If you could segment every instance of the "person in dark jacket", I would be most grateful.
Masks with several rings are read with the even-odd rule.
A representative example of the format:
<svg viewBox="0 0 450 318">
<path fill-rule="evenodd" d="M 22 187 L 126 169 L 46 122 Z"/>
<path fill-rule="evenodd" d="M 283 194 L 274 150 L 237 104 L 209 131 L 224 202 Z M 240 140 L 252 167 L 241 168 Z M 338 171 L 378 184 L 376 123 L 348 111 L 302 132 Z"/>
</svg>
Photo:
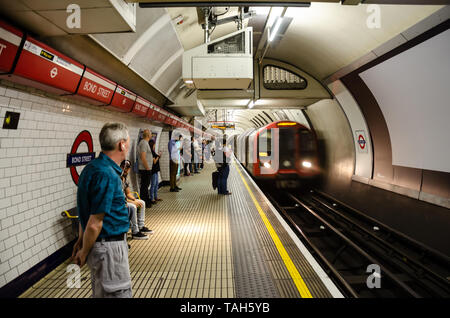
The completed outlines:
<svg viewBox="0 0 450 318">
<path fill-rule="evenodd" d="M 227 189 L 227 180 L 229 175 L 230 169 L 229 165 L 231 153 L 231 150 L 226 143 L 226 141 L 224 138 L 223 146 L 216 151 L 219 155 L 218 162 L 216 162 L 216 166 L 218 170 L 219 174 L 218 178 L 217 185 L 218 194 L 225 195 L 229 195 L 233 194 Z"/>
<path fill-rule="evenodd" d="M 157 154 L 155 151 L 155 144 L 154 140 L 151 139 L 149 142 L 150 147 L 152 151 L 152 153 L 154 160 L 151 172 L 152 173 L 151 177 L 150 198 L 152 204 L 154 204 L 159 201 L 163 201 L 157 197 L 157 194 L 159 186 L 158 174 L 160 170 L 160 165 L 159 161 L 161 156 L 161 151 Z"/>
</svg>

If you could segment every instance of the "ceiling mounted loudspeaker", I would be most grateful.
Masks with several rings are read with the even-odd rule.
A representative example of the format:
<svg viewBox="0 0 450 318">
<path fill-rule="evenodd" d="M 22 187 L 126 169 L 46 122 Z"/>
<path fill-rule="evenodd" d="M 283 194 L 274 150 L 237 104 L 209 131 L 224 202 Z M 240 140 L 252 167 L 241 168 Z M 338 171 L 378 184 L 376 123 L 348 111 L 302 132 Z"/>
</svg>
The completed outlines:
<svg viewBox="0 0 450 318">
<path fill-rule="evenodd" d="M 201 45 L 188 51 L 183 54 L 183 79 L 187 87 L 201 89 L 248 89 L 253 79 L 253 58 L 252 45 L 253 29 L 250 27 L 245 29 L 234 32 L 228 35 L 207 43 Z"/>
</svg>

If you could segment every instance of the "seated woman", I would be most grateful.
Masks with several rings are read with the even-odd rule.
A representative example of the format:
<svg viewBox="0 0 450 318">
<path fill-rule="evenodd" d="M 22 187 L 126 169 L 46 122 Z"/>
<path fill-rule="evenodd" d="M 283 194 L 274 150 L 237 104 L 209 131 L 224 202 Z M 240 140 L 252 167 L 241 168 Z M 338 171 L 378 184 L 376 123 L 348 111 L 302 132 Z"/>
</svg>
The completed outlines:
<svg viewBox="0 0 450 318">
<path fill-rule="evenodd" d="M 129 211 L 129 215 L 131 223 L 132 239 L 145 240 L 149 237 L 145 234 L 153 234 L 153 231 L 144 226 L 145 216 L 145 201 L 141 200 L 135 198 L 132 193 L 127 180 L 128 173 L 131 165 L 130 161 L 124 160 L 121 164 L 122 171 L 123 171 L 121 176 L 123 189 L 126 198 Z"/>
</svg>

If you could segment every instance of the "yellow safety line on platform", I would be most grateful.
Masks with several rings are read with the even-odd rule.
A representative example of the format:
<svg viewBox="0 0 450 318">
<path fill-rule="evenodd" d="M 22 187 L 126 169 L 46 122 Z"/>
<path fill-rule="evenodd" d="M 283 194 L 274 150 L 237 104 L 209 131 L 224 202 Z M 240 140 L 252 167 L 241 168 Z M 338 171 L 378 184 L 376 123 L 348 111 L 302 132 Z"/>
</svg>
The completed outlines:
<svg viewBox="0 0 450 318">
<path fill-rule="evenodd" d="M 252 199 L 254 204 L 258 211 L 269 233 L 274 242 L 277 249 L 298 290 L 302 298 L 313 298 L 310 292 L 300 274 L 289 256 L 280 239 L 271 224 L 258 202 L 254 196 L 253 193 L 244 178 L 238 167 L 236 168 L 241 177 L 243 182 L 249 193 Z M 238 165 L 235 163 L 236 166 Z"/>
</svg>

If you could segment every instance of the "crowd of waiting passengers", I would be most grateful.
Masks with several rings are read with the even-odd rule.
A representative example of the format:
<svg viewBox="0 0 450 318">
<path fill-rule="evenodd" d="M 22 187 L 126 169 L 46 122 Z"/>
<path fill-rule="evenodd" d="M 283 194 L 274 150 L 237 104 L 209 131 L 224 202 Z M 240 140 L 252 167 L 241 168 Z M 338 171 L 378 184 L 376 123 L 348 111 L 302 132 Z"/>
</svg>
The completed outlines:
<svg viewBox="0 0 450 318">
<path fill-rule="evenodd" d="M 87 264 L 91 273 L 92 297 L 97 298 L 132 298 L 132 286 L 128 256 L 127 236 L 131 223 L 132 239 L 147 239 L 152 231 L 145 226 L 145 209 L 162 201 L 158 196 L 158 175 L 161 152 L 156 153 L 150 130 L 145 130 L 142 139 L 138 144 L 137 170 L 140 176 L 140 197 L 134 197 L 127 182 L 127 177 L 132 164 L 126 160 L 130 147 L 130 138 L 127 126 L 120 123 L 106 123 L 100 131 L 99 138 L 102 151 L 99 156 L 85 166 L 79 177 L 77 193 L 77 207 L 79 219 L 79 231 L 78 238 L 73 247 L 71 261 L 81 267 Z M 217 186 L 219 194 L 232 194 L 226 190 L 226 181 L 229 171 L 228 160 L 222 160 L 230 157 L 231 151 L 225 146 L 215 141 L 206 144 L 192 138 L 189 147 L 184 147 L 183 136 L 173 132 L 168 146 L 170 167 L 170 192 L 178 192 L 182 189 L 177 186 L 176 179 L 178 172 L 178 165 L 183 159 L 183 174 L 188 175 L 199 173 L 205 161 L 214 156 L 219 177 Z"/>
<path fill-rule="evenodd" d="M 129 215 L 132 239 L 145 240 L 149 238 L 148 235 L 153 234 L 153 231 L 145 226 L 145 210 L 162 201 L 158 196 L 159 183 L 158 176 L 160 169 L 160 160 L 162 152 L 155 153 L 155 140 L 151 138 L 152 134 L 149 129 L 145 129 L 142 134 L 142 138 L 139 142 L 137 148 L 137 156 L 136 169 L 140 178 L 139 196 L 135 196 L 136 192 L 132 192 L 127 179 L 130 170 L 132 165 L 129 160 L 122 161 L 121 165 L 122 173 L 121 177 Z M 170 179 L 170 192 L 178 192 L 182 190 L 177 184 L 177 176 L 179 171 L 185 176 L 192 176 L 195 174 L 199 174 L 204 167 L 205 162 L 208 162 L 215 157 L 216 148 L 223 155 L 222 160 L 215 160 L 218 173 L 217 188 L 218 194 L 225 195 L 232 194 L 227 189 L 227 180 L 229 172 L 229 157 L 231 152 L 229 148 L 216 142 L 213 136 L 213 140 L 201 140 L 195 137 L 185 138 L 180 134 L 173 138 L 171 138 L 168 144 Z"/>
</svg>

